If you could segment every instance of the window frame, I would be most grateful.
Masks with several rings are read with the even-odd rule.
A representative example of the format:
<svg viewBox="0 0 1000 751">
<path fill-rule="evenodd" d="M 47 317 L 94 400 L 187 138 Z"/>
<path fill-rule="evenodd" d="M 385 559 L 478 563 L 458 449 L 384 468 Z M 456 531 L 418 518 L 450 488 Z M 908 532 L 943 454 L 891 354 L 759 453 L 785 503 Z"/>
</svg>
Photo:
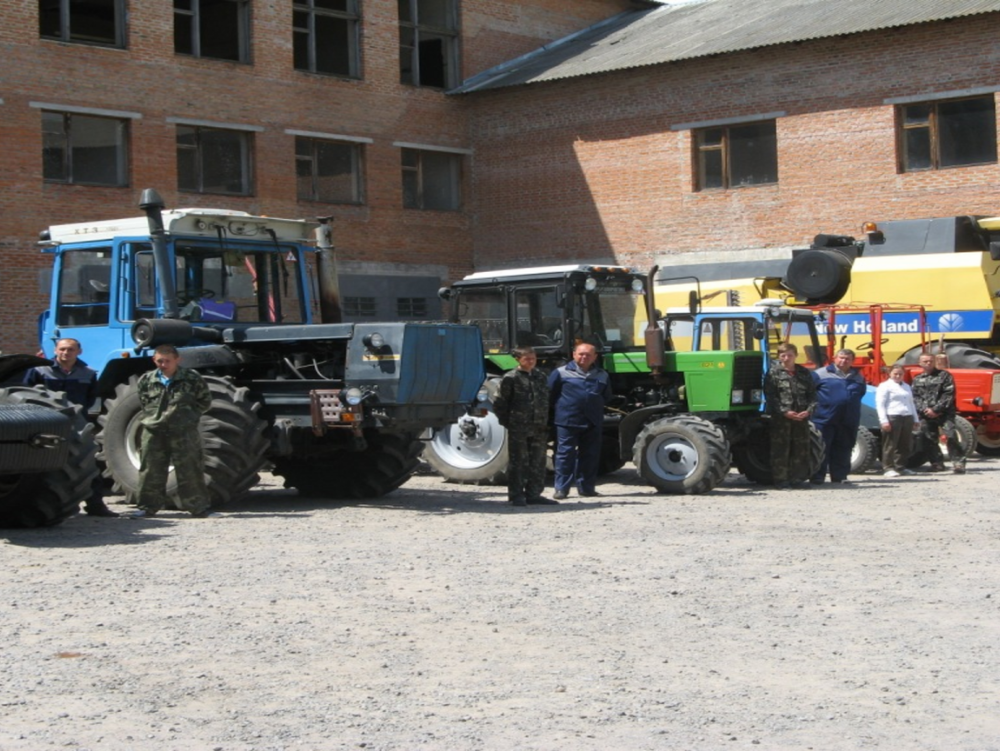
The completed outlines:
<svg viewBox="0 0 1000 751">
<path fill-rule="evenodd" d="M 192 9 L 179 9 L 176 5 L 177 0 L 174 0 L 173 14 L 174 28 L 174 53 L 183 56 L 211 60 L 220 60 L 245 64 L 250 62 L 250 7 L 249 0 L 215 0 L 219 2 L 229 2 L 236 6 L 237 10 L 236 32 L 238 52 L 236 58 L 207 55 L 202 52 L 202 0 L 189 0 Z M 178 16 L 186 16 L 191 18 L 191 37 L 189 41 L 191 52 L 178 51 Z"/>
<path fill-rule="evenodd" d="M 693 158 L 695 170 L 694 190 L 698 192 L 760 187 L 779 184 L 779 171 L 777 137 L 777 118 L 765 118 L 757 120 L 713 124 L 693 129 L 692 138 Z M 734 153 L 732 131 L 769 124 L 773 127 L 773 167 L 774 179 L 756 182 L 733 184 L 733 165 Z M 717 153 L 721 172 L 719 185 L 708 185 L 706 159 L 708 155 Z M 704 144 L 705 140 L 712 131 L 722 132 L 718 143 Z"/>
<path fill-rule="evenodd" d="M 459 82 L 459 47 L 460 35 L 459 8 L 456 0 L 439 0 L 446 4 L 447 26 L 441 26 L 423 22 L 420 17 L 420 3 L 427 0 L 398 0 L 397 9 L 405 3 L 408 9 L 406 19 L 400 12 L 399 19 L 399 36 L 398 43 L 400 75 L 400 84 L 405 85 L 443 90 L 454 88 Z M 421 70 L 420 57 L 421 43 L 440 38 L 444 43 L 445 48 L 442 55 L 443 79 L 441 84 L 424 82 Z M 411 36 L 410 40 L 404 39 L 407 35 Z M 405 67 L 405 62 L 409 62 L 409 68 Z"/>
<path fill-rule="evenodd" d="M 342 297 L 342 309 L 343 315 L 358 318 L 376 318 L 378 315 L 378 301 L 377 297 L 369 295 L 354 295 Z"/>
<path fill-rule="evenodd" d="M 993 164 L 998 163 L 998 137 L 996 125 L 996 97 L 992 94 L 921 101 L 911 101 L 897 104 L 895 109 L 897 157 L 897 170 L 900 174 L 924 172 Z M 942 160 L 941 107 L 958 103 L 988 100 L 992 108 L 992 118 L 986 118 L 992 126 L 993 154 L 991 159 L 943 164 Z M 909 142 L 908 134 L 926 130 L 928 167 L 914 167 L 910 165 Z M 908 108 L 926 107 L 928 111 L 927 118 L 920 122 L 908 123 Z"/>
<path fill-rule="evenodd" d="M 403 209 L 435 211 L 461 211 L 463 204 L 464 153 L 411 146 L 402 146 L 401 151 L 401 164 Z M 427 205 L 425 156 L 430 154 L 443 156 L 451 159 L 452 182 L 451 189 L 454 195 L 454 204 L 446 207 Z M 416 185 L 413 204 L 408 202 L 407 175 L 415 175 Z M 415 154 L 418 162 L 414 165 L 407 165 L 407 154 Z"/>
<path fill-rule="evenodd" d="M 129 187 L 129 149 L 130 139 L 129 118 L 87 113 L 49 109 L 41 109 L 43 158 L 42 177 L 45 183 L 118 188 Z M 97 182 L 80 178 L 74 169 L 74 154 L 82 147 L 73 145 L 73 121 L 80 119 L 103 121 L 113 124 L 115 132 L 115 150 L 117 161 L 115 168 L 116 182 Z M 58 178 L 46 174 L 47 168 L 45 154 L 47 141 L 50 136 L 46 128 L 46 118 L 59 117 L 61 121 L 61 148 L 63 156 L 62 177 Z"/>
<path fill-rule="evenodd" d="M 296 192 L 298 201 L 348 205 L 363 205 L 365 201 L 364 180 L 365 151 L 361 142 L 334 138 L 325 138 L 300 134 L 295 134 Z M 322 177 L 318 174 L 319 160 L 316 149 L 322 144 L 342 146 L 351 149 L 353 199 L 347 200 L 321 195 L 320 181 Z M 298 171 L 299 164 L 306 162 L 310 164 L 310 197 L 303 196 L 299 188 L 300 177 Z M 307 156 L 300 154 L 300 143 L 307 143 L 310 147 L 310 154 Z"/>
<path fill-rule="evenodd" d="M 253 158 L 254 142 L 251 131 L 240 129 L 185 123 L 176 123 L 177 177 L 178 191 L 183 193 L 247 196 L 252 196 L 254 187 L 254 162 Z M 214 190 L 205 190 L 205 158 L 203 140 L 203 134 L 207 131 L 230 133 L 238 137 L 241 151 L 241 176 L 242 190 L 238 192 Z M 197 188 L 182 186 L 182 175 L 181 158 L 184 151 L 194 152 Z M 181 129 L 188 129 L 194 132 L 195 143 L 192 147 L 181 143 Z"/>
<path fill-rule="evenodd" d="M 293 67 L 297 71 L 356 80 L 361 79 L 361 30 L 362 16 L 360 4 L 361 0 L 344 0 L 349 6 L 349 10 L 343 11 L 315 7 L 315 0 L 294 0 L 292 9 Z M 348 68 L 347 73 L 331 70 L 318 70 L 317 44 L 321 41 L 316 29 L 318 18 L 336 19 L 344 21 L 348 26 L 346 42 L 347 46 Z M 300 40 L 304 37 L 306 46 L 307 67 L 303 68 L 296 65 L 297 50 Z M 305 27 L 296 26 L 295 16 L 300 13 L 307 14 L 307 23 Z"/>
<path fill-rule="evenodd" d="M 80 44 L 120 49 L 126 48 L 125 29 L 125 0 L 109 0 L 114 14 L 114 40 L 109 42 L 74 38 L 73 33 L 73 10 L 71 0 L 58 0 L 59 30 L 58 35 L 45 34 L 42 30 L 42 25 L 45 15 L 41 9 L 42 0 L 39 1 L 39 38 L 66 43 Z M 76 14 L 77 20 L 85 12 L 78 9 Z"/>
</svg>

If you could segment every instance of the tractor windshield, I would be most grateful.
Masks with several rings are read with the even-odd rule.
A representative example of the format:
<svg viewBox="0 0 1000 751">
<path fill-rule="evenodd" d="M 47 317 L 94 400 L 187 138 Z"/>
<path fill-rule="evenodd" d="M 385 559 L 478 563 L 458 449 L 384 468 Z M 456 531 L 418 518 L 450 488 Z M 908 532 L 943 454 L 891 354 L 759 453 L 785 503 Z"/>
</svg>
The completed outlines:
<svg viewBox="0 0 1000 751">
<path fill-rule="evenodd" d="M 631 350 L 636 347 L 636 331 L 645 329 L 645 312 L 642 303 L 643 298 L 620 281 L 612 283 L 599 284 L 594 290 L 583 291 L 575 308 L 583 313 L 577 320 L 581 325 L 576 338 L 595 343 L 615 351 Z"/>
<path fill-rule="evenodd" d="M 291 248 L 247 251 L 178 243 L 175 248 L 177 298 L 181 317 L 192 322 L 209 323 L 303 323 L 306 319 L 300 291 L 295 250 Z M 140 249 L 135 255 L 136 318 L 154 315 L 157 304 L 154 263 L 151 249 Z"/>
</svg>

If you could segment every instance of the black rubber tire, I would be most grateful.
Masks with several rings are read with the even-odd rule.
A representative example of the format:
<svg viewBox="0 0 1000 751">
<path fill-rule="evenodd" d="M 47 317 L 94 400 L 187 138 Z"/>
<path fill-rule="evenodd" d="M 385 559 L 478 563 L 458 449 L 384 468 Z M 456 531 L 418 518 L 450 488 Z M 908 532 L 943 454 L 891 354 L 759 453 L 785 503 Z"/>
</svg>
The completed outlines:
<svg viewBox="0 0 1000 751">
<path fill-rule="evenodd" d="M 695 415 L 680 415 L 674 417 L 662 418 L 646 424 L 637 436 L 633 448 L 633 461 L 640 476 L 660 492 L 671 494 L 701 494 L 709 492 L 723 481 L 730 468 L 731 458 L 728 440 L 720 427 Z"/>
<path fill-rule="evenodd" d="M 81 407 L 68 402 L 62 393 L 53 393 L 42 387 L 13 386 L 0 390 L 0 404 L 23 404 L 41 406 L 60 411 L 70 419 L 73 429 L 71 435 L 68 458 L 64 466 L 50 472 L 0 477 L 0 528 L 28 528 L 53 526 L 78 513 L 80 506 L 90 498 L 92 484 L 98 473 L 94 435 L 94 426 L 87 422 Z"/>
<path fill-rule="evenodd" d="M 770 485 L 774 482 L 771 468 L 769 424 L 762 420 L 751 432 L 747 440 L 734 449 L 736 467 L 749 481 L 760 484 Z M 825 446 L 820 431 L 810 423 L 810 452 L 809 473 L 810 477 L 817 472 L 822 463 L 825 452 Z"/>
<path fill-rule="evenodd" d="M 429 467 L 443 478 L 446 482 L 477 485 L 505 485 L 507 481 L 507 469 L 509 462 L 507 432 L 491 409 L 484 417 L 464 416 L 453 424 L 433 432 L 430 440 L 425 442 L 422 457 Z M 500 377 L 490 376 L 483 385 L 490 394 L 499 389 Z"/>
<path fill-rule="evenodd" d="M 601 452 L 599 463 L 598 472 L 599 476 L 610 474 L 620 469 L 625 465 L 627 460 L 621 454 L 617 433 L 606 432 L 602 437 Z"/>
<path fill-rule="evenodd" d="M 367 447 L 364 451 L 339 450 L 334 453 L 305 458 L 292 456 L 275 458 L 273 473 L 284 478 L 284 487 L 297 489 L 300 495 L 311 498 L 339 500 L 363 500 L 381 497 L 400 487 L 412 476 L 418 465 L 418 456 L 423 448 L 422 443 L 409 433 L 389 434 L 371 431 L 366 433 Z"/>
<path fill-rule="evenodd" d="M 949 362 L 949 367 L 961 369 L 973 369 L 977 368 L 990 369 L 1000 369 L 1000 357 L 992 353 L 961 342 L 945 342 L 945 349 Z M 895 364 L 916 365 L 922 352 L 919 346 L 906 351 Z M 938 353 L 938 348 L 936 344 L 931 344 L 927 350 L 932 353 Z"/>
<path fill-rule="evenodd" d="M 956 427 L 956 435 L 963 452 L 962 459 L 967 460 L 977 449 L 976 431 L 973 425 L 965 418 L 957 415 L 955 419 Z M 927 448 L 922 444 L 922 440 L 919 439 L 915 441 L 914 449 L 906 461 L 906 466 L 911 469 L 918 467 L 929 461 L 930 454 Z M 946 455 L 946 449 L 942 444 L 942 451 L 945 461 L 954 461 Z"/>
<path fill-rule="evenodd" d="M 880 457 L 881 447 L 879 436 L 867 428 L 861 427 L 858 430 L 855 445 L 852 451 L 850 471 L 851 474 L 862 474 L 875 468 L 876 464 Z"/>
<path fill-rule="evenodd" d="M 985 425 L 980 425 L 976 427 L 976 438 L 977 442 L 976 451 L 981 455 L 987 457 L 996 457 L 1000 456 L 1000 435 L 988 433 Z"/>
<path fill-rule="evenodd" d="M 213 397 L 212 405 L 199 424 L 205 459 L 205 477 L 213 508 L 241 497 L 257 483 L 269 444 L 265 434 L 267 423 L 258 417 L 260 404 L 251 400 L 247 388 L 235 386 L 231 380 L 209 376 L 205 378 Z M 126 384 L 118 384 L 114 398 L 107 400 L 99 420 L 101 430 L 98 436 L 100 451 L 99 458 L 105 463 L 105 475 L 113 479 L 115 492 L 125 495 L 128 502 L 134 503 L 138 487 L 140 423 L 139 416 L 140 407 L 136 386 L 138 378 L 134 377 Z M 171 470 L 167 486 L 167 494 L 177 508 L 177 478 Z"/>
</svg>

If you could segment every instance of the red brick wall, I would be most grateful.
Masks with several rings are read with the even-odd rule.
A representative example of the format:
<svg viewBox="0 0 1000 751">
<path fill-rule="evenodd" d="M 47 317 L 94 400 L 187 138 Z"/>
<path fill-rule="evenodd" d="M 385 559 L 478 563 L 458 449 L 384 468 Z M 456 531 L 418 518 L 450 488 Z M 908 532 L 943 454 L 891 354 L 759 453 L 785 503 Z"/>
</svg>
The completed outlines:
<svg viewBox="0 0 1000 751">
<path fill-rule="evenodd" d="M 0 259 L 0 348 L 8 352 L 36 350 L 35 318 L 47 303 L 47 261 L 34 246 L 39 231 L 51 224 L 134 215 L 140 190 L 154 186 L 170 206 L 210 206 L 292 218 L 335 214 L 335 239 L 344 261 L 444 265 L 453 280 L 473 270 L 470 212 L 403 211 L 398 141 L 459 148 L 472 148 L 464 114 L 467 103 L 438 91 L 399 85 L 397 0 L 363 0 L 362 81 L 350 81 L 298 72 L 292 68 L 291 3 L 252 3 L 252 66 L 173 55 L 173 8 L 170 2 L 129 2 L 128 49 L 114 50 L 38 39 L 37 2 L 6 3 L 0 25 L 0 48 L 4 55 L 0 87 Z M 41 113 L 29 101 L 141 113 L 131 124 L 130 187 L 121 189 L 44 184 L 41 177 Z M 629 0 L 461 0 L 463 71 L 470 74 L 627 8 Z M 168 116 L 264 127 L 255 135 L 253 197 L 181 194 L 176 191 L 175 127 Z M 294 139 L 285 128 L 373 138 L 366 148 L 366 205 L 357 207 L 296 201 Z"/>
<path fill-rule="evenodd" d="M 467 95 L 476 148 L 474 245 L 477 270 L 560 259 L 616 261 L 646 267 L 678 252 L 800 245 L 822 231 L 857 235 L 864 220 L 971 214 L 1000 214 L 1000 165 L 991 165 L 906 174 L 896 173 L 893 107 L 882 103 L 887 98 L 997 85 L 1000 75 L 1000 53 L 994 42 L 1000 32 L 1000 13 L 950 22 L 752 51 L 726 56 Z M 779 184 L 720 191 L 693 192 L 691 131 L 671 131 L 671 125 L 780 111 L 788 113 L 777 121 Z"/>
</svg>

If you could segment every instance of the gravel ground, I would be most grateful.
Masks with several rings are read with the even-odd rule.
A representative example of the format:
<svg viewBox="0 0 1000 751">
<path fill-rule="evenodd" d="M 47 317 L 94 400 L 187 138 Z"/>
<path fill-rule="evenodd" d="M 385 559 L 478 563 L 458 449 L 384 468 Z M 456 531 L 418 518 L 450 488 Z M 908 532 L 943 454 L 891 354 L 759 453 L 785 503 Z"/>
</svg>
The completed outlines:
<svg viewBox="0 0 1000 751">
<path fill-rule="evenodd" d="M 748 485 L 734 474 L 723 487 L 703 497 L 657 497 L 626 469 L 607 478 L 599 501 L 517 509 L 504 504 L 504 489 L 454 486 L 423 475 L 375 504 L 343 505 L 298 498 L 270 478 L 220 519 L 194 520 L 174 511 L 149 520 L 74 518 L 51 530 L 1 531 L 4 566 L 0 750 L 45 749 L 472 749 L 870 749 L 954 751 L 1000 749 L 1000 565 L 999 462 L 978 460 L 965 476 L 926 474 L 893 480 L 866 474 L 850 485 L 781 492 Z"/>
</svg>

